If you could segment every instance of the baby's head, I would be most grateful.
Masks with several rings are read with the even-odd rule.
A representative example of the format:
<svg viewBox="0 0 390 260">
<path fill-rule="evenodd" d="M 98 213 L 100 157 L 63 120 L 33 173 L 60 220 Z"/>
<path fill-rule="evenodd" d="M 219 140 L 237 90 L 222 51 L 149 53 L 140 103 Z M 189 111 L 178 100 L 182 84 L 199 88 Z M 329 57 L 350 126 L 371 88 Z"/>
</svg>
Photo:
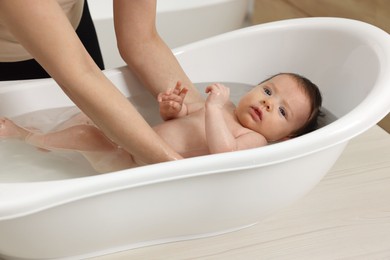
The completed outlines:
<svg viewBox="0 0 390 260">
<path fill-rule="evenodd" d="M 322 101 L 321 93 L 316 85 L 306 78 L 297 74 L 291 73 L 279 73 L 263 81 L 241 98 L 237 106 L 236 113 L 238 119 L 242 125 L 261 134 L 270 142 L 278 141 L 298 136 L 307 133 L 316 129 Z"/>
</svg>

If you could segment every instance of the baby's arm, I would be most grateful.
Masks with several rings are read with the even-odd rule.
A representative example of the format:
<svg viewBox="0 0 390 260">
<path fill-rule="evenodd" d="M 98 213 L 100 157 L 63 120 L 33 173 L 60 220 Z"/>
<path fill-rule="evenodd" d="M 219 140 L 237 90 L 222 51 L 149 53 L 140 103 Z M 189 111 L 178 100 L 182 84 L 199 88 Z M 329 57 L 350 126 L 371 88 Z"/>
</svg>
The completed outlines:
<svg viewBox="0 0 390 260">
<path fill-rule="evenodd" d="M 179 117 L 187 115 L 187 105 L 183 102 L 188 90 L 188 89 L 182 86 L 180 81 L 178 81 L 174 89 L 170 89 L 157 95 L 157 100 L 159 103 L 160 114 L 163 120 L 168 120 Z"/>
<path fill-rule="evenodd" d="M 206 101 L 205 112 L 205 117 L 206 137 L 209 148 L 210 154 L 227 152 L 252 148 L 262 146 L 267 143 L 263 136 L 255 132 L 248 130 L 243 130 L 239 136 L 234 136 L 226 122 L 224 116 L 224 105 L 229 101 L 230 89 L 221 84 L 214 84 L 207 87 L 205 92 L 210 94 L 209 95 Z"/>
<path fill-rule="evenodd" d="M 159 104 L 160 114 L 163 120 L 168 120 L 180 117 L 185 116 L 203 107 L 203 102 L 195 103 L 184 103 L 184 100 L 188 91 L 188 88 L 182 86 L 182 82 L 178 81 L 174 89 L 169 89 L 165 92 L 160 93 L 157 98 Z"/>
<path fill-rule="evenodd" d="M 209 148 L 211 154 L 237 150 L 236 149 L 236 145 L 235 138 L 231 132 L 225 121 L 224 116 L 224 105 L 228 102 L 230 93 L 230 89 L 221 84 L 216 83 L 207 87 L 205 91 L 209 94 L 206 100 L 205 107 L 205 123 L 206 137 Z"/>
</svg>

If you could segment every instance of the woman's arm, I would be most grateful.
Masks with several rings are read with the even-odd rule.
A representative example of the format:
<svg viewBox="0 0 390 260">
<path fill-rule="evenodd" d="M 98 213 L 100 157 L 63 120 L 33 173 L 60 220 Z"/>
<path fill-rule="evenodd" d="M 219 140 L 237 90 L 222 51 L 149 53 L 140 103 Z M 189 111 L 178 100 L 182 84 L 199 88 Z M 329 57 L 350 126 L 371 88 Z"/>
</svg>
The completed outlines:
<svg viewBox="0 0 390 260">
<path fill-rule="evenodd" d="M 26 0 L 0 0 L 0 18 L 2 22 L 16 38 L 60 85 L 63 90 L 73 101 L 109 138 L 132 154 L 141 159 L 146 163 L 154 163 L 182 158 L 169 147 L 150 127 L 138 112 L 104 75 L 96 65 L 83 46 L 62 10 L 56 1 L 38 0 L 29 0 L 27 4 Z M 142 2 L 140 1 L 128 1 L 132 2 Z"/>
<path fill-rule="evenodd" d="M 114 14 L 115 28 L 119 50 L 123 59 L 146 87 L 156 96 L 170 87 L 175 86 L 177 81 L 181 81 L 183 85 L 190 89 L 185 101 L 187 103 L 200 102 L 204 100 L 188 78 L 173 54 L 167 45 L 163 41 L 158 34 L 155 23 L 156 15 L 156 0 L 144 0 L 140 1 L 126 0 L 114 0 Z"/>
</svg>

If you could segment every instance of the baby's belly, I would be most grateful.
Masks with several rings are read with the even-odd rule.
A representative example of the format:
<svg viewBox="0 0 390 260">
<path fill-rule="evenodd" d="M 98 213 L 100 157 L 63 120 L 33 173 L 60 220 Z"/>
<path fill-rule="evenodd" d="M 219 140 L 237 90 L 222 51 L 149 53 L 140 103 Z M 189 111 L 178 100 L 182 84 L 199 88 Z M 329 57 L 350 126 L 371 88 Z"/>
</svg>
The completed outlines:
<svg viewBox="0 0 390 260">
<path fill-rule="evenodd" d="M 198 156 L 208 154 L 208 147 L 205 138 L 205 134 L 204 119 L 195 116 L 187 117 L 166 121 L 163 123 L 154 127 L 154 129 L 160 137 L 161 137 L 177 152 L 185 158 L 190 157 Z"/>
</svg>

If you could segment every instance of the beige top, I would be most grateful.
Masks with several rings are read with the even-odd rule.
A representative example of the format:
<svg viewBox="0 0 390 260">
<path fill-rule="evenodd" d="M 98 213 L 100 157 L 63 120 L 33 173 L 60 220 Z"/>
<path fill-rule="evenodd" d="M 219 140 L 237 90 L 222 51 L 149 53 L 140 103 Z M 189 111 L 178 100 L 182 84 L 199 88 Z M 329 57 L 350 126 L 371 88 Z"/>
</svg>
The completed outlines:
<svg viewBox="0 0 390 260">
<path fill-rule="evenodd" d="M 20 45 L 9 31 L 8 31 L 0 21 L 0 62 L 10 62 L 21 61 L 25 60 L 32 59 L 32 56 Z M 77 28 L 81 19 L 84 4 L 84 0 L 57 0 L 57 1 L 65 13 L 72 25 L 75 29 Z"/>
</svg>

